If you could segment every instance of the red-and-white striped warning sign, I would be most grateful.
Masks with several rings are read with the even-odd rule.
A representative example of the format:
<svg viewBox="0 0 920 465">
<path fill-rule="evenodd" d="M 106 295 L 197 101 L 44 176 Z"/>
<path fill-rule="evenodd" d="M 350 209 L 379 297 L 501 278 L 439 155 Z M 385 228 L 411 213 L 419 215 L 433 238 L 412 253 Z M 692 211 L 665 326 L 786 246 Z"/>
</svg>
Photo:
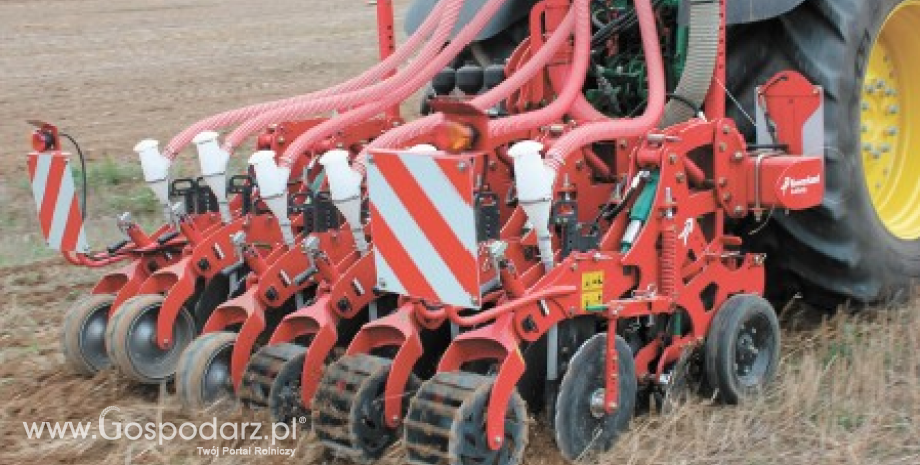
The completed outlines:
<svg viewBox="0 0 920 465">
<path fill-rule="evenodd" d="M 470 308 L 479 308 L 480 289 L 477 253 L 477 235 L 473 193 L 473 170 L 469 160 L 437 153 L 375 152 L 367 171 L 378 288 L 389 292 L 420 298 L 433 302 Z"/>
<path fill-rule="evenodd" d="M 70 252 L 89 252 L 82 216 L 75 193 L 75 186 L 68 157 L 64 154 L 52 152 L 31 153 L 28 158 L 28 168 L 42 232 L 49 246 L 56 250 Z"/>
</svg>

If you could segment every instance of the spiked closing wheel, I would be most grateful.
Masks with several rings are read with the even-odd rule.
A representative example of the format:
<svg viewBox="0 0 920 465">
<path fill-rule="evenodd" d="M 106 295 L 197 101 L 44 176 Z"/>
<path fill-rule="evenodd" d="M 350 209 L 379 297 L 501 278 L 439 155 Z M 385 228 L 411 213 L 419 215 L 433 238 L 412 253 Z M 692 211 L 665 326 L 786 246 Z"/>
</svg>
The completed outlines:
<svg viewBox="0 0 920 465">
<path fill-rule="evenodd" d="M 184 309 L 180 310 L 174 322 L 174 334 L 172 346 L 164 350 L 157 343 L 157 320 L 164 297 L 160 295 L 140 295 L 126 301 L 110 320 L 106 333 L 106 345 L 109 356 L 124 374 L 141 383 L 148 384 L 155 384 L 173 379 L 180 355 L 196 334 L 195 322 L 190 313 Z"/>
<path fill-rule="evenodd" d="M 372 463 L 381 457 L 388 447 L 394 443 L 399 435 L 399 430 L 388 427 L 385 416 L 384 392 L 392 360 L 364 354 L 344 357 L 327 368 L 313 403 L 313 424 L 315 433 L 325 447 L 334 455 L 350 459 L 363 464 Z M 418 384 L 417 380 L 410 378 L 407 392 L 412 393 Z"/>
<path fill-rule="evenodd" d="M 705 371 L 710 386 L 718 390 L 718 398 L 729 404 L 736 404 L 744 399 L 760 392 L 774 378 L 779 361 L 780 339 L 780 330 L 777 318 L 772 306 L 764 298 L 754 295 L 741 294 L 729 298 L 721 307 L 713 320 L 705 346 Z"/>
<path fill-rule="evenodd" d="M 301 378 L 307 347 L 290 343 L 282 343 L 263 347 L 253 355 L 246 367 L 238 394 L 242 404 L 254 409 L 269 407 L 273 422 L 289 424 L 293 418 L 310 418 L 310 413 L 303 405 L 301 398 Z M 309 423 L 299 423 L 303 429 L 310 429 Z"/>
<path fill-rule="evenodd" d="M 523 462 L 523 454 L 528 441 L 527 407 L 516 390 L 510 399 L 505 415 L 505 429 L 502 445 L 497 451 L 489 448 L 489 440 L 486 436 L 486 420 L 494 378 L 471 373 L 452 373 L 439 373 L 423 384 L 411 402 L 405 425 L 404 443 L 408 453 L 408 463 L 415 465 L 517 465 Z"/>
<path fill-rule="evenodd" d="M 203 335 L 194 340 L 186 349 L 180 358 L 176 386 L 177 394 L 184 408 L 194 411 L 210 407 L 220 402 L 225 402 L 233 398 L 234 391 L 230 374 L 230 361 L 237 334 L 230 332 L 215 332 Z"/>
<path fill-rule="evenodd" d="M 72 370 L 81 375 L 90 376 L 110 366 L 111 362 L 106 350 L 105 339 L 105 333 L 109 318 L 108 314 L 114 299 L 114 295 L 104 294 L 91 295 L 79 301 L 69 309 L 63 322 L 61 342 L 65 360 Z"/>
<path fill-rule="evenodd" d="M 607 334 L 597 334 L 584 343 L 572 358 L 560 385 L 554 422 L 555 439 L 564 459 L 574 462 L 581 460 L 590 454 L 600 453 L 611 449 L 621 432 L 626 429 L 634 413 L 638 387 L 633 356 L 628 344 L 617 335 L 615 343 L 618 369 L 618 394 L 619 404 L 609 415 L 604 407 L 606 373 L 605 369 Z"/>
</svg>

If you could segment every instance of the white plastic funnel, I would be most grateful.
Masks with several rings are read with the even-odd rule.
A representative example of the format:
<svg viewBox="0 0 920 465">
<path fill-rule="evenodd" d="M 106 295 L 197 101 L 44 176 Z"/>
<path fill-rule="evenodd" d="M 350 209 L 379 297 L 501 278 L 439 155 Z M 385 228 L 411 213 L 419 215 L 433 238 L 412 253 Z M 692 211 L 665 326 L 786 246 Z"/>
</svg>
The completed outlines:
<svg viewBox="0 0 920 465">
<path fill-rule="evenodd" d="M 553 254 L 549 224 L 553 194 L 553 186 L 556 175 L 555 171 L 545 166 L 541 153 L 544 147 L 541 143 L 534 141 L 523 141 L 512 146 L 508 153 L 514 161 L 515 184 L 519 203 L 524 210 L 534 228 L 537 238 L 541 259 L 547 271 L 553 267 Z"/>
<path fill-rule="evenodd" d="M 290 246 L 294 244 L 294 238 L 288 213 L 287 182 L 291 169 L 277 166 L 274 151 L 258 151 L 249 158 L 249 164 L 253 166 L 257 183 L 262 201 L 266 204 L 278 221 L 285 243 Z"/>
<path fill-rule="evenodd" d="M 227 184 L 226 169 L 229 159 L 229 153 L 221 148 L 218 143 L 219 133 L 211 131 L 201 133 L 193 139 L 197 149 L 199 161 L 203 178 L 211 189 L 217 200 L 223 221 L 229 223 L 231 220 L 226 192 Z"/>
<path fill-rule="evenodd" d="M 331 197 L 333 202 L 350 226 L 353 234 L 357 249 L 362 253 L 366 252 L 368 248 L 361 220 L 361 175 L 351 168 L 349 162 L 349 151 L 337 149 L 326 152 L 318 161 L 323 166 L 327 177 Z"/>
<path fill-rule="evenodd" d="M 159 202 L 163 208 L 164 214 L 168 221 L 172 221 L 171 211 L 169 203 L 169 171 L 171 164 L 171 160 L 162 155 L 158 148 L 158 141 L 151 139 L 145 139 L 138 143 L 133 149 L 139 156 L 145 180 Z"/>
</svg>

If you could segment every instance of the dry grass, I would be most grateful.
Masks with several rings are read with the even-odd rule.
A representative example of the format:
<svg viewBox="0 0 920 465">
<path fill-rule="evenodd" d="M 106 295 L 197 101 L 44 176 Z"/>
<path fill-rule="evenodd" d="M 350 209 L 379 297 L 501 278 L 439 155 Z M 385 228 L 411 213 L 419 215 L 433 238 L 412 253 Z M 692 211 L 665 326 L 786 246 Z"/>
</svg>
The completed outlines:
<svg viewBox="0 0 920 465">
<path fill-rule="evenodd" d="M 600 463 L 647 464 L 920 464 L 920 313 L 916 305 L 855 316 L 844 313 L 819 321 L 809 312 L 785 316 L 785 347 L 779 380 L 766 397 L 739 407 L 716 406 L 704 399 L 692 401 L 667 417 L 654 415 L 636 419 L 632 429 Z M 66 279 L 83 287 L 94 277 L 79 276 L 51 262 L 38 272 L 12 268 L 0 269 L 0 280 L 7 298 L 0 320 L 0 429 L 0 463 L 86 464 L 271 463 L 323 463 L 323 457 L 313 438 L 300 438 L 296 458 L 199 457 L 196 447 L 239 446 L 247 442 L 213 440 L 173 441 L 161 446 L 152 441 L 66 440 L 28 440 L 24 432 L 22 421 L 94 421 L 105 407 L 113 404 L 121 409 L 107 418 L 127 422 L 166 421 L 176 423 L 205 420 L 181 412 L 171 391 L 133 386 L 114 372 L 105 372 L 90 380 L 69 374 L 62 365 L 56 342 L 62 307 L 76 291 L 52 287 L 41 283 Z M 547 431 L 535 424 L 526 465 L 562 465 Z M 220 421 L 266 420 L 252 413 L 217 414 Z M 396 448 L 382 462 L 386 465 L 402 464 L 402 456 Z"/>
<path fill-rule="evenodd" d="M 839 315 L 808 329 L 786 332 L 785 349 L 778 382 L 764 398 L 738 407 L 714 406 L 704 401 L 685 406 L 667 418 L 653 417 L 637 422 L 633 430 L 610 456 L 625 464 L 920 464 L 920 334 L 920 317 L 915 306 L 862 316 Z M 792 319 L 791 324 L 802 320 Z"/>
</svg>

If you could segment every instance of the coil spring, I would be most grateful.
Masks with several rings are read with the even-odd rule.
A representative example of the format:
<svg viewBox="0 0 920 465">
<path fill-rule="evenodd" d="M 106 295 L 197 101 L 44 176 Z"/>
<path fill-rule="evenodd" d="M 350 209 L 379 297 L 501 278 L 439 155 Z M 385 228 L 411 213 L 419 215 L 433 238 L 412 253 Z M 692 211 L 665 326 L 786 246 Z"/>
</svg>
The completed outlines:
<svg viewBox="0 0 920 465">
<path fill-rule="evenodd" d="M 660 290 L 662 294 L 670 298 L 675 298 L 677 272 L 676 260 L 677 250 L 677 243 L 678 237 L 675 225 L 671 222 L 662 230 L 662 239 L 660 265 Z"/>
</svg>

